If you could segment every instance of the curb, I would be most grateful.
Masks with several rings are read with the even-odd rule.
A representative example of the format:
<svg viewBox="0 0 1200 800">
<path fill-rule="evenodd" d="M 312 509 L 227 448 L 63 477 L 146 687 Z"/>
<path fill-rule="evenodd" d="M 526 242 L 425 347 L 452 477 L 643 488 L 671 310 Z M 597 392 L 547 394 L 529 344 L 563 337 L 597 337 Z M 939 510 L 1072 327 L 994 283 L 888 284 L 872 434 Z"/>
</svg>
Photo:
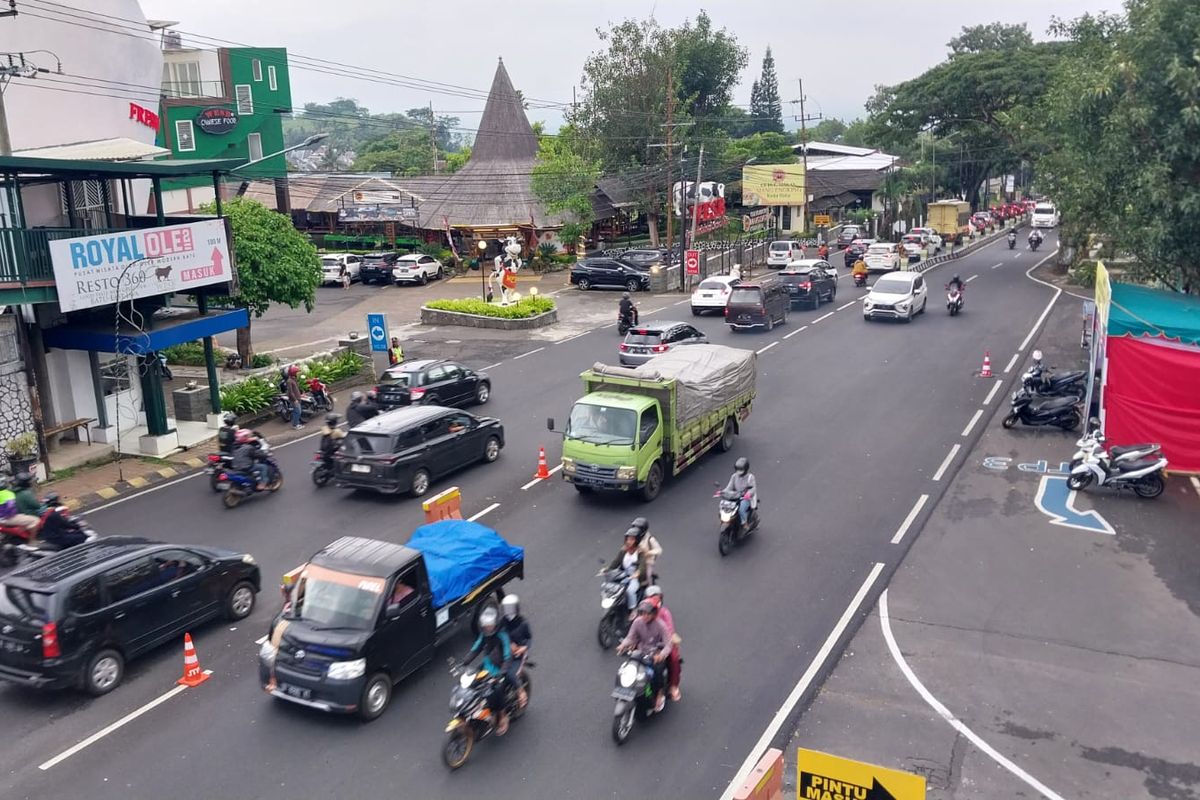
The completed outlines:
<svg viewBox="0 0 1200 800">
<path fill-rule="evenodd" d="M 165 466 L 145 472 L 97 489 L 81 496 L 65 498 L 63 502 L 72 512 L 85 512 L 90 509 L 123 496 L 143 490 L 149 487 L 190 475 L 203 469 L 207 463 L 206 459 L 191 457 L 179 462 L 172 462 L 173 466 Z"/>
</svg>

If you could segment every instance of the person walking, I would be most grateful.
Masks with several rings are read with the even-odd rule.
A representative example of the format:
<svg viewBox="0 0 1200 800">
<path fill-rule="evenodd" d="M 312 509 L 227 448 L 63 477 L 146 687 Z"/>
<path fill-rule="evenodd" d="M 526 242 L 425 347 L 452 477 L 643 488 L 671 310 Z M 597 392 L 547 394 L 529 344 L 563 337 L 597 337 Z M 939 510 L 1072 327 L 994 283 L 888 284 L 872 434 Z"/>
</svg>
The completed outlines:
<svg viewBox="0 0 1200 800">
<path fill-rule="evenodd" d="M 340 267 L 339 276 L 344 289 L 347 290 L 350 288 L 351 278 L 348 268 L 345 263 L 342 263 Z"/>
<path fill-rule="evenodd" d="M 288 398 L 292 405 L 292 425 L 294 429 L 300 429 L 304 426 L 301 423 L 301 412 L 302 408 L 301 397 L 301 393 L 297 378 L 299 371 L 298 366 L 292 365 L 288 369 L 285 387 Z"/>
</svg>

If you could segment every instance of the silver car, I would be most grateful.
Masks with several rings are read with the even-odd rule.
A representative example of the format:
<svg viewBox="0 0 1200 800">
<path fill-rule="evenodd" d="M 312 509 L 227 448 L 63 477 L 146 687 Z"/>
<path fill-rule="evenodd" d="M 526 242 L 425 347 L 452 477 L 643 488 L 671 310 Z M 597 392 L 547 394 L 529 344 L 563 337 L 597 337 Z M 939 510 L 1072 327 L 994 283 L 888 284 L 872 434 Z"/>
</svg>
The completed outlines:
<svg viewBox="0 0 1200 800">
<path fill-rule="evenodd" d="M 683 345 L 702 343 L 707 343 L 707 337 L 690 323 L 654 320 L 641 323 L 628 331 L 623 342 L 619 346 L 619 364 L 626 366 L 636 366 L 644 363 L 656 356 Z"/>
</svg>

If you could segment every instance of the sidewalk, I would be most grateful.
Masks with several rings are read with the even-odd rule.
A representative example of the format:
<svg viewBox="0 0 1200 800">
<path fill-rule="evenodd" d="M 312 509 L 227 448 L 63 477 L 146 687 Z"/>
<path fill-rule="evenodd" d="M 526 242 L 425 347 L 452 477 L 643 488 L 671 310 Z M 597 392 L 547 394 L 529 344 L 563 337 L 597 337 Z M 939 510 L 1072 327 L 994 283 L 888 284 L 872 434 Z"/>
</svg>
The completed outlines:
<svg viewBox="0 0 1200 800">
<path fill-rule="evenodd" d="M 802 718 L 788 746 L 787 791 L 795 790 L 795 747 L 812 748 L 926 776 L 929 798 L 1161 798 L 1171 800 L 1200 796 L 1196 719 L 1200 719 L 1200 587 L 1200 493 L 1188 478 L 1172 477 L 1163 496 L 1149 501 L 1099 490 L 1079 494 L 1056 525 L 1038 506 L 1056 507 L 1038 489 L 1070 459 L 1077 434 L 1021 427 L 1006 432 L 998 423 L 1008 408 L 1001 391 L 986 415 L 987 429 L 921 530 L 899 571 Z M 1061 296 L 1037 345 L 1060 370 L 1078 368 L 1085 352 L 1079 348 L 1079 299 Z M 1111 525 L 1112 533 L 1087 521 L 1093 509 Z"/>
</svg>

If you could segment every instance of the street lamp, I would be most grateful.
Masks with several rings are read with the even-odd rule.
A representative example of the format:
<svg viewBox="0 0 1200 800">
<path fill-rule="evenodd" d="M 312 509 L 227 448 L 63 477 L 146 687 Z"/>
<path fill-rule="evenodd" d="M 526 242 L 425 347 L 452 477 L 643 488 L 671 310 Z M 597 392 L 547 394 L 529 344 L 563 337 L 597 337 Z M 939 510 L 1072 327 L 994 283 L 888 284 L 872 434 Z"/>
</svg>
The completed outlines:
<svg viewBox="0 0 1200 800">
<path fill-rule="evenodd" d="M 328 137 L 329 133 L 319 133 L 310 136 L 300 143 L 261 157 L 257 159 L 252 159 L 229 170 L 230 173 L 263 161 L 298 150 L 311 148 L 314 145 Z"/>
<path fill-rule="evenodd" d="M 486 278 L 483 265 L 484 258 L 488 246 L 486 240 L 480 239 L 477 244 L 479 252 L 478 264 L 481 277 L 481 289 L 482 299 L 487 303 L 487 293 Z"/>
</svg>

